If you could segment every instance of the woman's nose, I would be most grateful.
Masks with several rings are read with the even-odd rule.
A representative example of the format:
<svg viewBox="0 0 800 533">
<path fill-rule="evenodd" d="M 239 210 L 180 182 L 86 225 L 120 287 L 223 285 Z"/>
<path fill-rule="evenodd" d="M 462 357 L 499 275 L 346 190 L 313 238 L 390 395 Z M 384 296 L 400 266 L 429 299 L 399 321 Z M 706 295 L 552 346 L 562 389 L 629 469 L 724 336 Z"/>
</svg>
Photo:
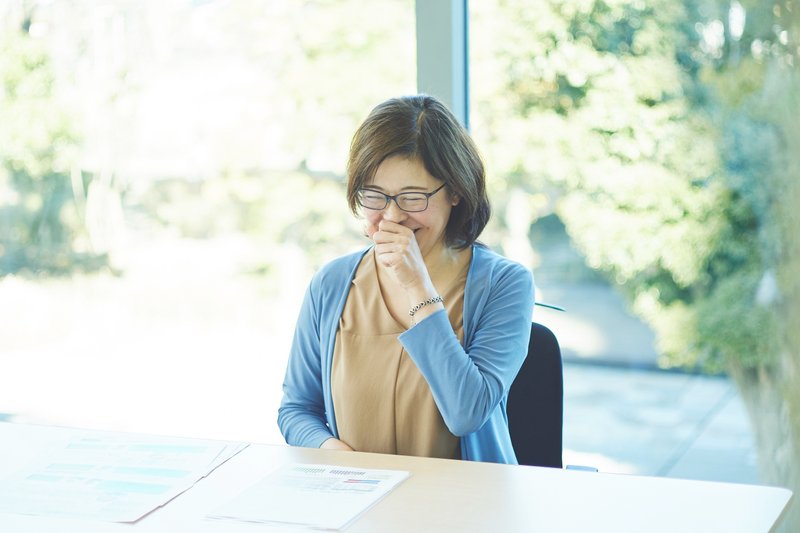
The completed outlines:
<svg viewBox="0 0 800 533">
<path fill-rule="evenodd" d="M 392 222 L 399 222 L 403 220 L 407 217 L 407 213 L 399 208 L 395 200 L 390 200 L 383 213 L 383 218 L 388 220 Z"/>
</svg>

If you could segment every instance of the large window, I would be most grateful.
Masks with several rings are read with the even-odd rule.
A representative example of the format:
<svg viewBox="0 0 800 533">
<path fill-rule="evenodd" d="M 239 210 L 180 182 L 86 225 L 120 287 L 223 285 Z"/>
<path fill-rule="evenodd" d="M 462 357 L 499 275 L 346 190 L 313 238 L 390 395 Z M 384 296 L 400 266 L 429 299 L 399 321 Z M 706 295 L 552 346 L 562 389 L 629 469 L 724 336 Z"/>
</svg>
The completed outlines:
<svg viewBox="0 0 800 533">
<path fill-rule="evenodd" d="M 749 433 L 745 408 L 730 399 L 744 399 L 759 445 L 761 474 L 772 482 L 799 486 L 796 474 L 798 404 L 796 377 L 785 369 L 797 368 L 797 272 L 798 64 L 798 20 L 796 4 L 713 0 L 664 2 L 590 0 L 586 2 L 489 0 L 470 2 L 471 128 L 486 156 L 496 216 L 492 228 L 504 253 L 533 268 L 541 300 L 568 308 L 567 314 L 537 309 L 534 317 L 555 329 L 569 363 L 590 362 L 632 370 L 623 376 L 570 364 L 566 370 L 583 385 L 567 387 L 567 418 L 566 451 L 594 439 L 589 462 L 614 460 L 600 469 L 677 476 L 718 474 L 717 479 L 754 481 L 756 454 L 741 435 Z M 639 368 L 692 370 L 696 378 L 661 372 L 634 372 Z M 644 449 L 662 455 L 659 468 L 641 461 Z M 693 410 L 702 405 L 705 415 L 698 420 Z M 707 373 L 729 376 L 715 382 Z M 573 411 L 572 399 L 585 402 Z M 742 430 L 730 431 L 736 419 Z"/>
<path fill-rule="evenodd" d="M 324 260 L 361 244 L 360 227 L 347 210 L 343 195 L 343 172 L 351 134 L 372 106 L 388 97 L 415 92 L 414 4 L 411 0 L 290 2 L 161 0 L 141 2 L 102 2 L 77 0 L 57 2 L 3 2 L 2 24 L 0 152 L 0 417 L 12 420 L 260 441 L 279 442 L 275 418 L 294 320 L 310 273 Z"/>
<path fill-rule="evenodd" d="M 443 48 L 416 50 L 414 0 L 333 0 L 266 2 L 259 0 L 11 1 L 0 6 L 0 419 L 278 442 L 275 414 L 295 317 L 310 273 L 325 260 L 364 243 L 359 224 L 347 211 L 342 195 L 345 157 L 352 131 L 373 105 L 392 95 L 416 92 L 416 57 L 444 58 Z M 541 2 L 479 0 L 469 3 L 470 126 L 487 164 L 494 216 L 481 240 L 535 271 L 540 300 L 569 308 L 567 314 L 538 309 L 535 318 L 555 328 L 568 359 L 622 366 L 674 367 L 729 374 L 758 418 L 764 470 L 780 482 L 789 430 L 783 416 L 798 411 L 793 373 L 796 311 L 790 304 L 795 293 L 797 161 L 797 25 L 794 4 L 742 3 L 724 0 Z M 703 376 L 667 382 L 667 373 L 653 373 L 637 381 L 584 377 L 585 389 L 572 388 L 592 413 L 578 419 L 579 438 L 615 435 L 581 423 L 596 419 L 597 381 L 632 394 L 617 401 L 615 416 L 654 430 L 641 441 L 623 436 L 600 444 L 587 462 L 611 471 L 634 471 L 637 449 L 660 449 L 671 466 L 645 473 L 701 472 L 703 464 L 677 464 L 689 441 L 697 443 L 737 396 L 730 380 L 708 394 L 692 392 Z M 428 31 L 455 41 L 460 18 L 439 34 L 435 13 L 461 13 L 467 2 L 425 1 Z M 664 412 L 675 391 L 685 391 L 686 405 L 705 404 L 706 414 L 684 426 L 683 413 Z M 435 59 L 431 76 L 450 84 L 465 64 L 450 63 L 453 76 L 437 76 Z M 615 465 L 613 456 L 627 441 L 638 447 Z M 752 475 L 752 449 L 739 452 Z"/>
</svg>

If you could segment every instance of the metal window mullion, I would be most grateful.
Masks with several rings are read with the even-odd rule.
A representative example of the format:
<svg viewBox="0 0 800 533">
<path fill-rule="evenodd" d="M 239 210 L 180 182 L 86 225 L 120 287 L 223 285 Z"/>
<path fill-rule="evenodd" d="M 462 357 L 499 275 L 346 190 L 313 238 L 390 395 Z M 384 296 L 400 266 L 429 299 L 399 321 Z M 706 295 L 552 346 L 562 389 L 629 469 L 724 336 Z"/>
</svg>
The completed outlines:
<svg viewBox="0 0 800 533">
<path fill-rule="evenodd" d="M 468 7 L 468 0 L 416 0 L 417 69 L 417 86 L 418 92 L 436 96 L 446 104 L 465 127 L 469 128 Z"/>
</svg>

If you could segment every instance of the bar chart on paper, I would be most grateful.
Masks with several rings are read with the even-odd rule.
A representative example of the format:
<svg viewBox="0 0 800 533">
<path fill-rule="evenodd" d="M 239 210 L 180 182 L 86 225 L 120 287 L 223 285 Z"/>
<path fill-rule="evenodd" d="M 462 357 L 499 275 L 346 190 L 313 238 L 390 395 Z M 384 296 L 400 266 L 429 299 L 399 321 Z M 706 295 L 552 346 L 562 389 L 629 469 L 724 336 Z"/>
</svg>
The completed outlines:
<svg viewBox="0 0 800 533">
<path fill-rule="evenodd" d="M 64 517 L 114 522 L 133 522 L 192 487 L 197 481 L 208 474 L 247 446 L 243 444 L 214 441 L 192 441 L 170 437 L 112 435 L 88 432 L 72 432 L 69 437 L 38 444 L 39 455 L 26 462 L 0 482 L 0 512 L 51 517 Z"/>
<path fill-rule="evenodd" d="M 396 470 L 379 470 L 315 464 L 288 464 L 280 467 L 244 491 L 239 495 L 208 517 L 213 519 L 246 521 L 252 523 L 278 524 L 337 530 L 344 528 L 388 493 L 409 476 L 409 472 Z"/>
</svg>

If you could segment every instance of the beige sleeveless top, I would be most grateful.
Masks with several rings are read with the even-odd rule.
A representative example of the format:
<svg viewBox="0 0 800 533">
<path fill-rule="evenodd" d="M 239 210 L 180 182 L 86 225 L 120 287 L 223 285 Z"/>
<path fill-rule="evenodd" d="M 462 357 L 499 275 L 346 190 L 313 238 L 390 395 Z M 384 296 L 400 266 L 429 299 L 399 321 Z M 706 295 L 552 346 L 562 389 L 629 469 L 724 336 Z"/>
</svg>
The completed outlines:
<svg viewBox="0 0 800 533">
<path fill-rule="evenodd" d="M 383 299 L 378 281 L 375 254 L 369 251 L 362 260 L 355 275 L 340 321 L 335 343 L 331 379 L 332 395 L 339 438 L 357 451 L 456 459 L 460 458 L 460 441 L 447 428 L 433 399 L 429 386 L 396 337 L 405 330 L 391 315 Z M 463 299 L 468 263 L 454 278 L 448 287 L 440 287 L 450 321 L 459 340 L 463 342 Z"/>
</svg>

